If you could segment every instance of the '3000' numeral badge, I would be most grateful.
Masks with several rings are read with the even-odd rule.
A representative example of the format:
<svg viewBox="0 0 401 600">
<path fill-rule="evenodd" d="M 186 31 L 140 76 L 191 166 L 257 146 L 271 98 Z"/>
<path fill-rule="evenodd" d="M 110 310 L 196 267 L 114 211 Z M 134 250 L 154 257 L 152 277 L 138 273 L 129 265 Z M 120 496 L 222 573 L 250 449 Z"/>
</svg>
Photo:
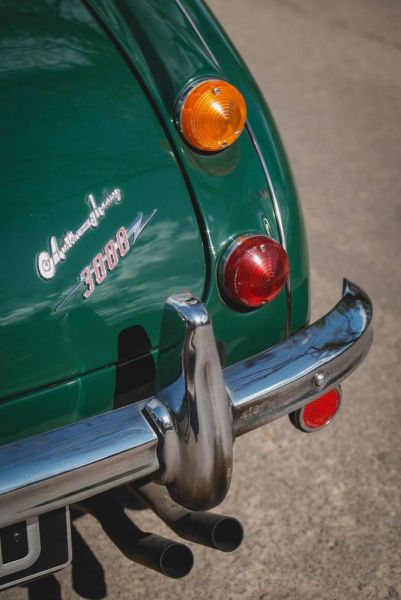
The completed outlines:
<svg viewBox="0 0 401 600">
<path fill-rule="evenodd" d="M 125 227 L 121 227 L 116 234 L 116 241 L 112 240 L 108 241 L 103 250 L 103 253 L 98 253 L 92 261 L 91 265 L 85 267 L 81 274 L 81 278 L 87 286 L 87 290 L 82 294 L 85 299 L 89 298 L 95 289 L 95 282 L 99 285 L 103 282 L 107 275 L 107 270 L 112 271 L 117 265 L 119 261 L 119 254 L 121 258 L 127 254 L 130 248 L 130 244 Z"/>
<path fill-rule="evenodd" d="M 78 283 L 70 291 L 65 298 L 60 301 L 53 310 L 58 310 L 64 306 L 73 295 L 82 285 L 86 285 L 86 289 L 82 295 L 84 299 L 88 299 L 96 289 L 96 285 L 102 284 L 107 276 L 107 272 L 112 270 L 117 266 L 119 262 L 129 251 L 135 243 L 139 236 L 153 217 L 157 211 L 155 209 L 146 220 L 143 220 L 143 213 L 138 213 L 135 219 L 128 228 L 122 227 L 117 231 L 115 238 L 108 241 L 103 248 L 83 270 L 80 275 Z"/>
</svg>

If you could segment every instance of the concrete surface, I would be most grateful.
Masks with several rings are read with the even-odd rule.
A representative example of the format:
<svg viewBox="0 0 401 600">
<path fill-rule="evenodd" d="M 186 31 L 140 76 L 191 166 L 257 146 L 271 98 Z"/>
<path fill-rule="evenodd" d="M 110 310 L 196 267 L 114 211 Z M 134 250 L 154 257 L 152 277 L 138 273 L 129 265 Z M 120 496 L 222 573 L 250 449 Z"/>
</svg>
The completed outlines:
<svg viewBox="0 0 401 600">
<path fill-rule="evenodd" d="M 3 593 L 0 600 L 44 600 L 94 598 L 127 599 L 300 599 L 399 599 L 401 595 L 400 541 L 401 537 L 401 380 L 400 376 L 401 286 L 400 235 L 401 211 L 401 2 L 392 0 L 211 0 L 211 4 L 259 81 L 281 129 L 302 199 L 309 236 L 312 277 L 313 317 L 323 314 L 339 296 L 343 274 L 368 289 L 375 302 L 375 343 L 367 362 L 344 386 L 344 408 L 335 423 L 323 433 L 314 435 L 300 434 L 285 418 L 238 441 L 233 486 L 221 510 L 242 519 L 247 536 L 239 552 L 229 556 L 195 546 L 195 568 L 189 577 L 176 583 L 128 562 L 111 545 L 90 516 L 78 521 L 74 535 L 77 554 L 76 566 L 29 589 L 19 588 Z M 140 514 L 142 525 L 168 534 L 150 514 Z"/>
</svg>

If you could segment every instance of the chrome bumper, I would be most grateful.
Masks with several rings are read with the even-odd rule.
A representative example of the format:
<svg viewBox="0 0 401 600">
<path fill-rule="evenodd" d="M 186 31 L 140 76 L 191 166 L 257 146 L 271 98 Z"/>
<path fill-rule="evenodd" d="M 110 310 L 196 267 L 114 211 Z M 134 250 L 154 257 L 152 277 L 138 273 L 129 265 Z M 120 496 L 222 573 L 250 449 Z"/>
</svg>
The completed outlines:
<svg viewBox="0 0 401 600">
<path fill-rule="evenodd" d="M 221 502 L 228 490 L 231 478 L 233 439 L 238 436 L 296 410 L 322 393 L 340 383 L 366 356 L 372 340 L 372 305 L 367 295 L 352 283 L 345 281 L 342 299 L 326 316 L 274 347 L 222 370 L 220 365 L 210 318 L 203 304 L 187 294 L 170 298 L 166 303 L 161 339 L 171 340 L 181 331 L 181 341 L 175 350 L 160 348 L 156 397 L 0 448 L 0 527 L 25 519 L 86 498 L 116 486 L 148 476 L 167 486 L 172 497 L 182 505 L 192 509 L 208 509 Z M 174 382 L 164 381 L 164 374 L 177 373 Z"/>
</svg>

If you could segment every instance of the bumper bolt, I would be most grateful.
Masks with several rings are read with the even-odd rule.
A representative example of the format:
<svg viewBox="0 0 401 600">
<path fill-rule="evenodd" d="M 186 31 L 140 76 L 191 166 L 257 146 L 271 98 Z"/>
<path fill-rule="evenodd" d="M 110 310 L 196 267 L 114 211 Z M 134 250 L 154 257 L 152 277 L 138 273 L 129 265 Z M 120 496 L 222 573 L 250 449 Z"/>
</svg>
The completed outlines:
<svg viewBox="0 0 401 600">
<path fill-rule="evenodd" d="M 326 380 L 326 376 L 323 372 L 320 372 L 316 373 L 313 379 L 313 384 L 315 388 L 322 389 L 325 384 Z"/>
</svg>

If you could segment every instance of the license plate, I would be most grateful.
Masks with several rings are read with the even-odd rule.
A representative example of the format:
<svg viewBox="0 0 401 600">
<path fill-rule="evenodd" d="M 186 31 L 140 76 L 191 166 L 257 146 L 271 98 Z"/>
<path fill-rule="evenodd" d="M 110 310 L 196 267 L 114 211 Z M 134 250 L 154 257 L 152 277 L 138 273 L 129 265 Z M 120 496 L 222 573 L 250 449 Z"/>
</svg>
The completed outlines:
<svg viewBox="0 0 401 600">
<path fill-rule="evenodd" d="M 47 574 L 60 569 L 68 564 L 71 560 L 71 544 L 70 515 L 68 506 L 0 529 L 0 590 Z"/>
</svg>

